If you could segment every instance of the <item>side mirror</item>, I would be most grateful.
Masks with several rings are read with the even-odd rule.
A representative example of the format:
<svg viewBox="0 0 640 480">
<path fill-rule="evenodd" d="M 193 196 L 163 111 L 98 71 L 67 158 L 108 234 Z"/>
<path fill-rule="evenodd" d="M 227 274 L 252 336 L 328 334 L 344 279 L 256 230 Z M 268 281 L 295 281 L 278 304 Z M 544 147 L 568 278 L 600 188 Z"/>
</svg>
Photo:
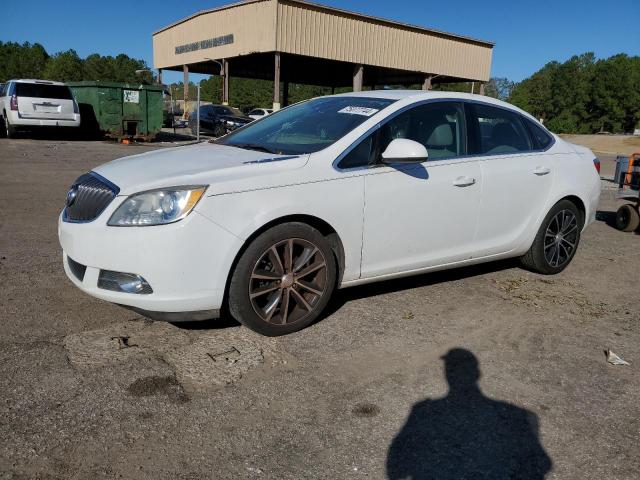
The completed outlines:
<svg viewBox="0 0 640 480">
<path fill-rule="evenodd" d="M 428 159 L 428 153 L 426 148 L 421 143 L 408 139 L 395 139 L 390 142 L 385 151 L 381 154 L 382 162 L 386 164 L 403 163 L 407 164 L 414 163 L 422 163 Z"/>
</svg>

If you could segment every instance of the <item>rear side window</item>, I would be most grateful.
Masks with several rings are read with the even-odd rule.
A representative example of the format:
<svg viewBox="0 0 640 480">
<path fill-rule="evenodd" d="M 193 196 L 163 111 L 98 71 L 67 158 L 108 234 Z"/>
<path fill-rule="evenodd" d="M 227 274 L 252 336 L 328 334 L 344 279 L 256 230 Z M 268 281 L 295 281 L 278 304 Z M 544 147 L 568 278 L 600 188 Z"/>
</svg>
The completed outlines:
<svg viewBox="0 0 640 480">
<path fill-rule="evenodd" d="M 16 95 L 20 97 L 30 97 L 55 99 L 72 100 L 72 95 L 70 90 L 67 86 L 61 85 L 40 84 L 24 83 L 16 83 Z"/>
<path fill-rule="evenodd" d="M 506 109 L 480 104 L 468 104 L 469 117 L 469 123 L 475 131 L 470 144 L 470 154 L 479 154 L 496 155 L 532 151 L 533 147 L 529 133 L 519 115 Z"/>
<path fill-rule="evenodd" d="M 542 127 L 535 122 L 527 119 L 525 121 L 528 127 L 532 140 L 534 144 L 534 148 L 538 150 L 542 150 L 546 149 L 551 145 L 553 141 L 553 137 Z"/>
</svg>

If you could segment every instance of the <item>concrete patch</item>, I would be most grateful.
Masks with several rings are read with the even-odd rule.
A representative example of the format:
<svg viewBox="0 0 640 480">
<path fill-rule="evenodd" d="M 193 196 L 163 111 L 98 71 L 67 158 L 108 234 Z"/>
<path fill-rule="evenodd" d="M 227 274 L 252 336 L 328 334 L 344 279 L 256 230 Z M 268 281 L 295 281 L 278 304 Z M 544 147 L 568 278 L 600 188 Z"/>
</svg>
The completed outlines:
<svg viewBox="0 0 640 480">
<path fill-rule="evenodd" d="M 170 380 L 191 393 L 232 384 L 257 367 L 266 363 L 271 366 L 285 362 L 282 353 L 276 353 L 276 341 L 259 335 L 240 327 L 206 331 L 188 331 L 164 322 L 152 322 L 144 320 L 117 323 L 101 329 L 70 335 L 65 338 L 64 345 L 69 361 L 76 369 L 84 370 L 127 363 L 140 364 L 159 359 L 169 366 L 175 377 Z M 130 393 L 148 391 L 158 383 L 154 375 L 136 380 L 140 384 L 130 385 Z"/>
<path fill-rule="evenodd" d="M 261 338 L 245 329 L 238 328 L 221 331 L 206 332 L 191 344 L 166 353 L 164 359 L 173 367 L 180 382 L 189 391 L 203 390 L 211 387 L 231 384 L 238 380 L 250 370 L 264 363 L 265 359 L 263 351 L 267 343 L 266 339 Z"/>
</svg>

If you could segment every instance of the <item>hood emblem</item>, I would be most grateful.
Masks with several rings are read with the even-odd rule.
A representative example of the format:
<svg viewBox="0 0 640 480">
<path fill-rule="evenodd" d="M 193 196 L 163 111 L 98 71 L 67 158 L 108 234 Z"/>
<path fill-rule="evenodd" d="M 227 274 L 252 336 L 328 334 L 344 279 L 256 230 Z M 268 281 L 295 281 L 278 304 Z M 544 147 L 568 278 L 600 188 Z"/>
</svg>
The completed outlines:
<svg viewBox="0 0 640 480">
<path fill-rule="evenodd" d="M 78 192 L 78 187 L 77 185 L 73 185 L 69 190 L 66 197 L 66 207 L 71 207 L 75 202 Z"/>
</svg>

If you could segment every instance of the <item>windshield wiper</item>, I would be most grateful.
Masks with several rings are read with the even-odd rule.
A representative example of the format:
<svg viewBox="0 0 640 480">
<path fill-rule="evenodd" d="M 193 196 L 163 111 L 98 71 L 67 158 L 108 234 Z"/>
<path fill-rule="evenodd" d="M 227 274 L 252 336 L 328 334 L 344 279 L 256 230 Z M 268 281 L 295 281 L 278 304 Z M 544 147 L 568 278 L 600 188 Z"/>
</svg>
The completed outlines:
<svg viewBox="0 0 640 480">
<path fill-rule="evenodd" d="M 227 144 L 230 146 L 249 150 L 253 150 L 260 151 L 273 154 L 277 154 L 280 152 L 275 151 L 263 146 L 264 145 L 246 143 L 248 144 Z"/>
</svg>

